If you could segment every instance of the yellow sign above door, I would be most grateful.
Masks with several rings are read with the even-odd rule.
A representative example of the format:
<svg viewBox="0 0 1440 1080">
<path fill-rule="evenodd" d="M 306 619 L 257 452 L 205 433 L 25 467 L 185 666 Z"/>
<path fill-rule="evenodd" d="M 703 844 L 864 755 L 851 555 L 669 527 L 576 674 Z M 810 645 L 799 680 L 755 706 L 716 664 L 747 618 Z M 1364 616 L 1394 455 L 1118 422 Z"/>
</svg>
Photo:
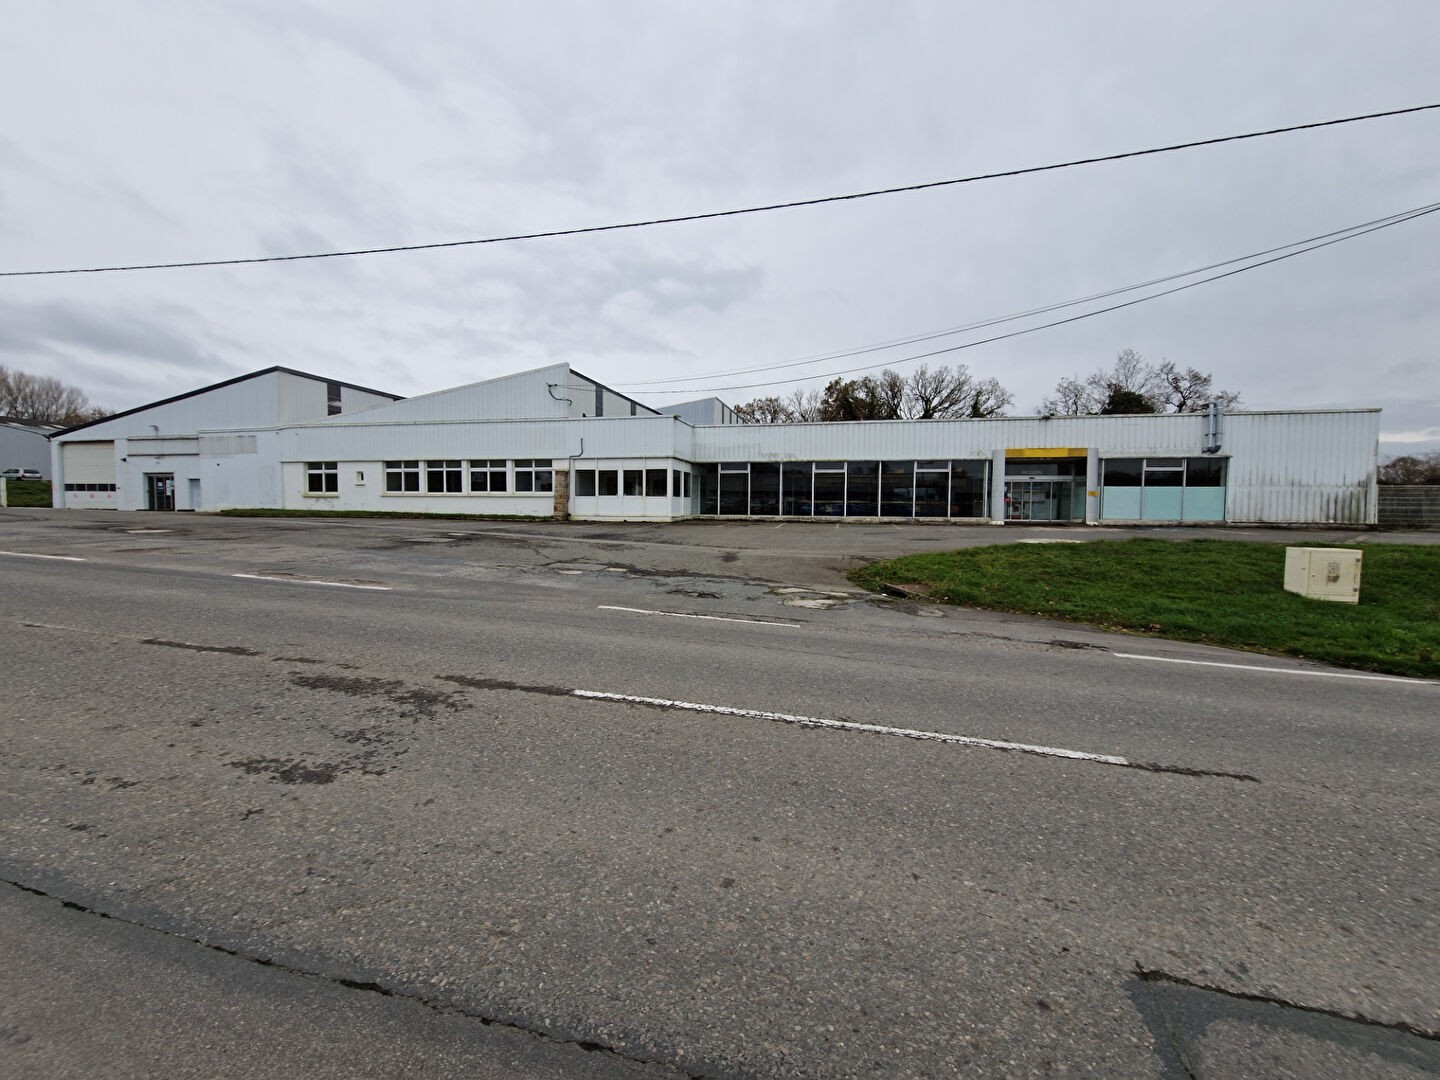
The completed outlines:
<svg viewBox="0 0 1440 1080">
<path fill-rule="evenodd" d="M 1013 448 L 1004 450 L 1006 458 L 1084 458 L 1088 456 L 1088 448 Z"/>
</svg>

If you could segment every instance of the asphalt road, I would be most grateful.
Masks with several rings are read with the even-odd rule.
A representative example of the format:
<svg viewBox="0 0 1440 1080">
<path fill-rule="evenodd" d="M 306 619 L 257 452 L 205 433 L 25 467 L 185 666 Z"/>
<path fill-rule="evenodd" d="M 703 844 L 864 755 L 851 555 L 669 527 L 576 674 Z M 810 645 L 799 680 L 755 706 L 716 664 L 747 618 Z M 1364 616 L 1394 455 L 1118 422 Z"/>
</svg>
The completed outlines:
<svg viewBox="0 0 1440 1080">
<path fill-rule="evenodd" d="M 13 510 L 1 512 L 0 877 L 31 892 L 3 896 L 19 963 L 0 969 L 0 1052 L 33 1076 L 87 1075 L 86 1057 L 120 1045 L 131 1075 L 274 1075 L 257 1027 L 301 980 L 317 994 L 295 1009 L 294 1075 L 398 1075 L 389 1062 L 429 1075 L 590 1075 L 582 1067 L 679 1076 L 1417 1076 L 1440 1070 L 1440 842 L 1436 775 L 1440 686 L 985 613 L 933 609 L 859 595 L 839 573 L 858 559 L 1018 538 L 1011 528 L 738 525 L 610 526 L 443 522 L 324 522 Z M 126 1039 L 74 1039 L 56 1003 L 154 1002 L 189 978 L 208 981 L 190 1014 L 153 1006 L 126 1015 Z M 405 1055 L 327 1056 L 366 1025 L 394 1035 Z M 98 948 L 107 958 L 74 982 L 75 959 Z M 508 1045 L 506 1038 L 537 1053 L 509 1072 Z M 232 1048 L 218 1060 L 196 1057 L 205 1038 Z M 1022 535 L 1027 539 L 1090 538 L 1088 529 Z M 378 1003 L 396 1011 L 372 1023 L 357 1011 Z M 95 945 L 96 922 L 128 936 Z M 169 1068 L 143 1057 L 173 1042 Z"/>
</svg>

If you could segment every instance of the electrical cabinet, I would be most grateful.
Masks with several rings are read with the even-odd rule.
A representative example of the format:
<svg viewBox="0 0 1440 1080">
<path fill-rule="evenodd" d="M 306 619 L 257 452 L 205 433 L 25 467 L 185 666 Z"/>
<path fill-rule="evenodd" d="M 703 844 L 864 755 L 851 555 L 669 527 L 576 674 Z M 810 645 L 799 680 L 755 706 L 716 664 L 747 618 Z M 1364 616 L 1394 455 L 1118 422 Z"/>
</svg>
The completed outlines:
<svg viewBox="0 0 1440 1080">
<path fill-rule="evenodd" d="M 1362 551 L 1350 549 L 1287 547 L 1284 576 L 1284 589 L 1317 599 L 1347 603 L 1358 603 L 1361 581 Z"/>
</svg>

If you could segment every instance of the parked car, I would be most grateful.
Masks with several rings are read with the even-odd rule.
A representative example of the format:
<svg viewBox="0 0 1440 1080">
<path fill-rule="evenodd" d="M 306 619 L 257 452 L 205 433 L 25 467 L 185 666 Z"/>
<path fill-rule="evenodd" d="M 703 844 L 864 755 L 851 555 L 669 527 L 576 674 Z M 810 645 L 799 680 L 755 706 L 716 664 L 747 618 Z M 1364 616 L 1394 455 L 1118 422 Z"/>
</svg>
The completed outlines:
<svg viewBox="0 0 1440 1080">
<path fill-rule="evenodd" d="M 0 478 L 8 481 L 21 480 L 42 480 L 42 475 L 38 470 L 31 468 L 8 468 L 0 472 Z"/>
</svg>

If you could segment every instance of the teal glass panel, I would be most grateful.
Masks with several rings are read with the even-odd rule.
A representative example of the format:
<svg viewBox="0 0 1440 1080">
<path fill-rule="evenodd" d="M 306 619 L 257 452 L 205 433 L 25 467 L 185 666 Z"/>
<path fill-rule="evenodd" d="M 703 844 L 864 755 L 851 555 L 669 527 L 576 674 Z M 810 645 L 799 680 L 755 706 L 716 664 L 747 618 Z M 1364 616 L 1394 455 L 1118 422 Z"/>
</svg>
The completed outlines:
<svg viewBox="0 0 1440 1080">
<path fill-rule="evenodd" d="M 1102 489 L 1102 519 L 1117 520 L 1138 520 L 1140 516 L 1142 488 L 1127 486 L 1111 487 L 1107 486 Z"/>
<path fill-rule="evenodd" d="M 1164 520 L 1168 521 L 1181 519 L 1182 503 L 1182 488 L 1178 486 L 1153 487 L 1148 485 L 1143 490 L 1142 512 L 1140 516 L 1141 520 L 1149 521 Z"/>
<path fill-rule="evenodd" d="M 1225 487 L 1189 487 L 1184 490 L 1183 520 L 1188 522 L 1195 521 L 1223 521 L 1225 509 Z"/>
</svg>

